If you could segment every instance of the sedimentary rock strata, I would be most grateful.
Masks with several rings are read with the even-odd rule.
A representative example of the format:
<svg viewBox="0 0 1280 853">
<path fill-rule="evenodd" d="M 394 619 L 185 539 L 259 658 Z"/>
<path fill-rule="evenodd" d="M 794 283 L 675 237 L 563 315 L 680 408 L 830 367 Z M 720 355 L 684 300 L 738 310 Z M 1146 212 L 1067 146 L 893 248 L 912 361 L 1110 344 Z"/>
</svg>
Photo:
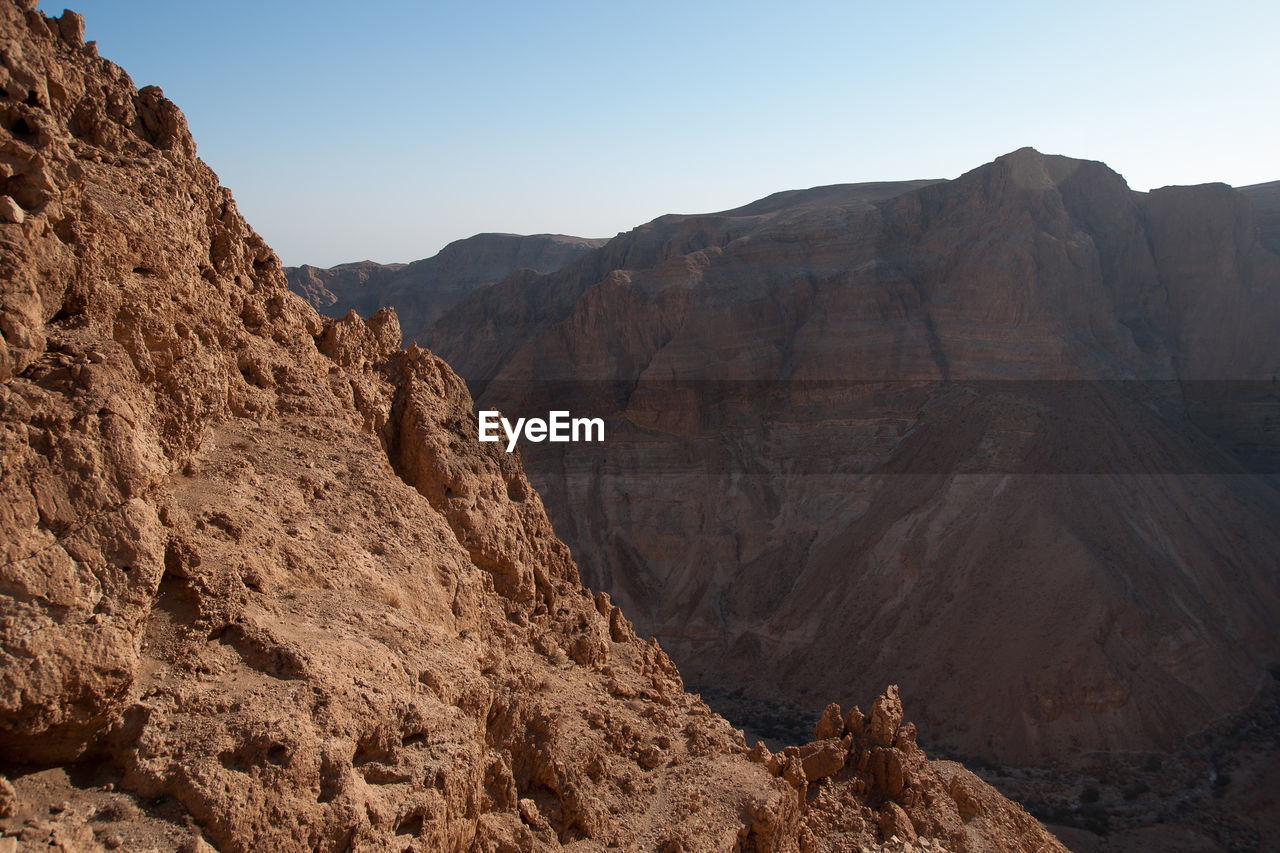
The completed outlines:
<svg viewBox="0 0 1280 853">
<path fill-rule="evenodd" d="M 1273 377 L 1280 373 L 1280 258 L 1267 246 L 1273 217 L 1271 187 L 1177 186 L 1137 194 L 1105 165 L 1022 149 L 950 181 L 835 186 L 780 194 L 722 214 L 659 217 L 548 276 L 522 274 L 466 297 L 437 323 L 434 340 L 482 401 L 514 417 L 544 412 L 549 401 L 607 419 L 604 446 L 525 444 L 525 464 L 590 584 L 606 589 L 643 631 L 656 633 L 692 683 L 738 700 L 816 707 L 829 697 L 848 702 L 897 680 L 912 697 L 924 730 L 958 753 L 1019 764 L 1069 761 L 1082 750 L 1168 749 L 1192 732 L 1248 706 L 1280 654 L 1274 626 L 1280 600 L 1276 573 L 1280 403 Z"/>
</svg>

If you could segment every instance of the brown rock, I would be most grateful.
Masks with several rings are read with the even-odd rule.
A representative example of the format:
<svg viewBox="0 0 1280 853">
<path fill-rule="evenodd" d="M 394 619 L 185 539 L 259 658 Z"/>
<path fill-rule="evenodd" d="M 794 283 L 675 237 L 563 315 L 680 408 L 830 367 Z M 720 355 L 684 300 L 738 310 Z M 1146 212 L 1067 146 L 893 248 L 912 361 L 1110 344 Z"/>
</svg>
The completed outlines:
<svg viewBox="0 0 1280 853">
<path fill-rule="evenodd" d="M 898 750 L 909 755 L 917 749 L 917 731 L 914 723 L 905 723 L 900 726 L 894 738 L 894 747 Z"/>
<path fill-rule="evenodd" d="M 954 801 L 960 815 L 966 822 L 981 814 L 983 810 L 980 797 L 969 780 L 960 775 L 956 775 L 951 781 L 948 792 Z"/>
<path fill-rule="evenodd" d="M 840 738 L 844 733 L 844 722 L 839 704 L 831 703 L 825 708 L 822 716 L 815 726 L 813 735 L 815 741 L 831 738 Z"/>
<path fill-rule="evenodd" d="M 888 747 L 894 744 L 903 716 L 903 710 L 896 685 L 891 685 L 873 704 L 870 716 L 869 735 L 873 744 L 883 747 Z"/>
<path fill-rule="evenodd" d="M 906 812 L 894 802 L 887 802 L 881 808 L 879 814 L 879 827 L 882 836 L 886 841 L 895 836 L 901 841 L 912 843 L 917 842 L 917 834 L 913 824 Z"/>
<path fill-rule="evenodd" d="M 191 141 L 184 116 L 173 102 L 164 97 L 163 92 L 158 86 L 149 86 L 139 90 L 137 98 L 137 115 L 142 121 L 151 142 L 162 150 L 171 148 L 176 145 L 188 146 L 187 154 L 194 155 L 194 147 Z M 254 262 L 261 262 L 274 257 L 268 248 L 261 256 L 255 255 Z M 266 249 L 265 244 L 259 240 L 260 247 Z"/>
<path fill-rule="evenodd" d="M 876 747 L 871 750 L 869 768 L 873 789 L 881 791 L 891 798 L 897 798 L 903 791 L 907 783 L 903 754 L 895 749 Z"/>
<path fill-rule="evenodd" d="M 0 222 L 16 224 L 20 224 L 24 221 L 25 213 L 21 207 L 9 195 L 0 196 Z"/>
<path fill-rule="evenodd" d="M 806 779 L 811 782 L 837 774 L 844 766 L 847 754 L 844 744 L 838 738 L 829 738 L 800 747 L 800 755 Z"/>
<path fill-rule="evenodd" d="M 78 48 L 84 46 L 84 20 L 82 15 L 69 10 L 65 10 L 58 20 L 58 31 L 62 39 L 73 48 Z"/>
<path fill-rule="evenodd" d="M 863 737 L 864 731 L 865 717 L 858 706 L 854 706 L 847 714 L 844 721 L 844 731 L 856 738 Z"/>
<path fill-rule="evenodd" d="M 803 796 L 807 788 L 809 780 L 804 769 L 803 760 L 797 755 L 787 755 L 783 764 L 781 777 Z"/>
<path fill-rule="evenodd" d="M 753 762 L 762 764 L 769 765 L 773 759 L 773 755 L 763 742 L 757 741 L 754 747 L 749 751 L 748 756 Z"/>
</svg>

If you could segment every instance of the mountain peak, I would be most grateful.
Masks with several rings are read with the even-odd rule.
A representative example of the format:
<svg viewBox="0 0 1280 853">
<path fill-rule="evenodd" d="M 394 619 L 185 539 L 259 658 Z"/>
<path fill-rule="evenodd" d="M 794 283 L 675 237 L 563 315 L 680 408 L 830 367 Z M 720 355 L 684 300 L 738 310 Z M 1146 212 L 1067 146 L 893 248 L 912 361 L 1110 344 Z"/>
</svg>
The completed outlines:
<svg viewBox="0 0 1280 853">
<path fill-rule="evenodd" d="M 1010 189 L 1025 190 L 1051 190 L 1069 182 L 1101 182 L 1128 189 L 1122 176 L 1100 161 L 1080 159 L 1062 155 L 1045 154 L 1027 145 L 1001 156 L 960 176 L 956 182 L 963 182 L 973 176 L 989 182 L 997 175 Z"/>
</svg>

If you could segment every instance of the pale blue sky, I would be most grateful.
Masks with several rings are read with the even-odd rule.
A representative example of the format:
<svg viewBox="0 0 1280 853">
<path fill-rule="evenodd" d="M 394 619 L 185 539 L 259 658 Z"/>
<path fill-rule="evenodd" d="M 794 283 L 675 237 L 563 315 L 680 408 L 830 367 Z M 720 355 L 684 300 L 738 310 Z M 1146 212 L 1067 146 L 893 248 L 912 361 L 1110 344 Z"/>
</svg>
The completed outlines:
<svg viewBox="0 0 1280 853">
<path fill-rule="evenodd" d="M 359 10 L 352 2 L 73 0 L 103 55 L 125 67 L 137 85 L 158 84 L 185 112 L 202 156 L 234 192 L 243 213 L 288 264 L 414 260 L 480 230 L 610 236 L 667 212 L 701 212 L 733 207 L 779 190 L 846 182 L 954 176 L 1020 146 L 1107 162 L 1137 188 L 1218 180 L 1239 185 L 1279 179 L 1280 2 L 1122 3 L 793 2 L 787 5 L 752 2 L 385 2 Z M 41 10 L 57 15 L 63 4 L 44 2 Z"/>
</svg>

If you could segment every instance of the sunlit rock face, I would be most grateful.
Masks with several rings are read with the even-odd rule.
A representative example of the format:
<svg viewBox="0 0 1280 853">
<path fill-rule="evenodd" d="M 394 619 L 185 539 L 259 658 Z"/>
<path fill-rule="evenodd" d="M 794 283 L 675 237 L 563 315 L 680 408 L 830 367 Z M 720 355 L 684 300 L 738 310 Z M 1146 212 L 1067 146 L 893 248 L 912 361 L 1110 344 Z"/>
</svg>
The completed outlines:
<svg viewBox="0 0 1280 853">
<path fill-rule="evenodd" d="M 127 75 L 84 42 L 80 15 L 44 16 L 27 0 L 0 3 L 0 750 L 0 833 L 3 849 L 242 851 L 706 850 L 783 851 L 879 848 L 896 833 L 924 836 L 936 850 L 1066 850 L 1022 810 L 957 766 L 927 761 L 890 688 L 880 704 L 894 707 L 892 745 L 826 738 L 810 784 L 800 759 L 770 762 L 692 693 L 658 643 L 638 638 L 616 604 L 587 590 L 514 454 L 476 440 L 475 406 L 464 382 L 441 359 L 413 344 L 405 350 L 394 311 L 325 320 L 289 290 L 277 256 L 238 214 L 230 193 L 198 158 L 180 110 L 155 86 L 136 91 Z"/>
</svg>

